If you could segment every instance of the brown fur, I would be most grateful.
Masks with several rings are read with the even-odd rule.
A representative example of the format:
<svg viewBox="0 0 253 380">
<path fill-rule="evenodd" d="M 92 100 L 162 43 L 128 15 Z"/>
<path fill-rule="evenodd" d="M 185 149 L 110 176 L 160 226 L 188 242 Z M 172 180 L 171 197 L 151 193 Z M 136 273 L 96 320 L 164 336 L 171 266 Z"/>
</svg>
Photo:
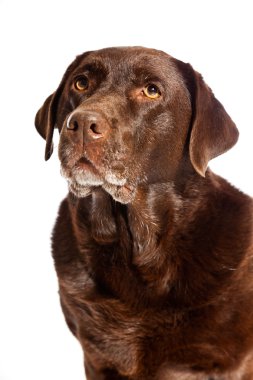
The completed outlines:
<svg viewBox="0 0 253 380">
<path fill-rule="evenodd" d="M 238 134 L 233 122 L 197 72 L 190 66 L 159 51 L 141 48 L 111 48 L 80 55 L 68 68 L 58 89 L 47 100 L 36 116 L 36 128 L 47 141 L 46 160 L 51 156 L 53 131 L 57 127 L 60 132 L 59 154 L 63 175 L 68 179 L 70 194 L 61 204 L 53 235 L 53 255 L 59 280 L 61 304 L 68 326 L 80 342 L 84 350 L 87 379 L 180 380 L 218 379 L 222 380 L 253 379 L 253 327 L 252 200 L 207 168 L 209 160 L 223 153 L 235 144 Z M 162 95 L 156 99 L 148 99 L 142 89 L 149 83 L 157 85 Z M 75 79 L 84 73 L 89 79 L 88 89 L 81 92 L 74 88 Z"/>
</svg>

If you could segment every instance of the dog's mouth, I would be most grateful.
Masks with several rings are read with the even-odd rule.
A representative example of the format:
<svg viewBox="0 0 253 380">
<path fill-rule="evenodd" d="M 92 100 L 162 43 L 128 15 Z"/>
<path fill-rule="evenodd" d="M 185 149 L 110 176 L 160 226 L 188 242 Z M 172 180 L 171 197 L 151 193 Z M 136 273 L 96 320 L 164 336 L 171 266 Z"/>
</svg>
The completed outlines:
<svg viewBox="0 0 253 380">
<path fill-rule="evenodd" d="M 127 178 L 127 172 L 124 165 L 119 162 L 115 162 L 107 167 L 97 168 L 88 158 L 83 156 L 75 162 L 72 168 L 68 168 L 61 166 L 61 174 L 67 179 L 70 191 L 77 197 L 82 198 L 91 194 L 94 189 L 101 187 L 117 201 L 125 204 L 130 202 L 134 199 L 136 187 L 136 185 L 130 182 Z"/>
<path fill-rule="evenodd" d="M 75 165 L 76 170 L 79 170 L 81 174 L 82 170 L 84 173 L 87 172 L 93 173 L 95 175 L 99 177 L 99 172 L 96 168 L 92 163 L 92 162 L 87 159 L 86 157 L 83 157 L 79 159 Z"/>
</svg>

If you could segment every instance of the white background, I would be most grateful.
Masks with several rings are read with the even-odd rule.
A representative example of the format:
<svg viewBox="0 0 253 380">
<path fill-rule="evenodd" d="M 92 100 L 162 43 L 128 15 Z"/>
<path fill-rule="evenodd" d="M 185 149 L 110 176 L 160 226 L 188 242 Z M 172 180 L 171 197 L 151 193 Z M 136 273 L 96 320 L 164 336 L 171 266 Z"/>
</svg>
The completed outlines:
<svg viewBox="0 0 253 380">
<path fill-rule="evenodd" d="M 50 235 L 60 201 L 68 191 L 65 182 L 60 176 L 57 153 L 48 162 L 44 163 L 44 142 L 35 130 L 33 121 L 37 110 L 48 95 L 55 90 L 67 65 L 81 52 L 109 46 L 140 45 L 161 49 L 182 60 L 190 62 L 203 76 L 236 123 L 240 131 L 240 141 L 233 150 L 211 163 L 212 168 L 247 193 L 253 194 L 252 172 L 253 126 L 253 70 L 253 29 L 251 1 L 197 0 L 152 1 L 148 0 L 55 1 L 51 0 L 0 0 L 0 32 L 1 48 L 0 67 L 1 146 L 0 150 L 1 176 L 0 307 L 0 380 L 80 380 L 84 378 L 81 349 L 66 327 L 58 302 L 57 283 L 50 252 Z"/>
</svg>

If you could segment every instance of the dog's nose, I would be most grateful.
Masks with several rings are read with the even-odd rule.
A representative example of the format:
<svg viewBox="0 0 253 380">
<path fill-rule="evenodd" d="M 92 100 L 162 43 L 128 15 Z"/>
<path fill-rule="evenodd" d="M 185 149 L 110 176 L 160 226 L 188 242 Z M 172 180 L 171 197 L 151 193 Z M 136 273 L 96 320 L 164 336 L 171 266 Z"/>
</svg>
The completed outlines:
<svg viewBox="0 0 253 380">
<path fill-rule="evenodd" d="M 88 142 L 107 137 L 110 128 L 109 124 L 103 115 L 98 112 L 92 111 L 74 111 L 69 117 L 67 121 L 67 130 L 75 132 L 79 137 L 84 139 L 84 141 Z"/>
</svg>

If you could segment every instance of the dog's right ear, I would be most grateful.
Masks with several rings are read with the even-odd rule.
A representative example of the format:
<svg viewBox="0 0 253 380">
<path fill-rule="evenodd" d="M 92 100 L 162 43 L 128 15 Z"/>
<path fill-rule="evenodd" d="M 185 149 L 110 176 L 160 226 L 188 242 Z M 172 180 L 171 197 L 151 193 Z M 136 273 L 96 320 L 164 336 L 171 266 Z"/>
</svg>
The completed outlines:
<svg viewBox="0 0 253 380">
<path fill-rule="evenodd" d="M 46 141 L 45 156 L 45 160 L 47 160 L 51 157 L 53 150 L 53 136 L 54 130 L 57 126 L 56 123 L 57 119 L 58 105 L 64 86 L 67 80 L 69 75 L 90 52 L 86 52 L 76 57 L 76 59 L 70 64 L 65 73 L 57 90 L 46 99 L 43 105 L 39 110 L 36 115 L 35 120 L 35 124 L 36 128 L 39 133 Z"/>
<path fill-rule="evenodd" d="M 45 156 L 45 160 L 47 160 L 51 157 L 53 150 L 53 134 L 56 122 L 56 117 L 57 107 L 59 95 L 59 89 L 57 91 L 50 95 L 46 100 L 43 105 L 39 110 L 36 115 L 35 120 L 35 124 L 36 128 L 39 133 L 46 141 Z"/>
</svg>

